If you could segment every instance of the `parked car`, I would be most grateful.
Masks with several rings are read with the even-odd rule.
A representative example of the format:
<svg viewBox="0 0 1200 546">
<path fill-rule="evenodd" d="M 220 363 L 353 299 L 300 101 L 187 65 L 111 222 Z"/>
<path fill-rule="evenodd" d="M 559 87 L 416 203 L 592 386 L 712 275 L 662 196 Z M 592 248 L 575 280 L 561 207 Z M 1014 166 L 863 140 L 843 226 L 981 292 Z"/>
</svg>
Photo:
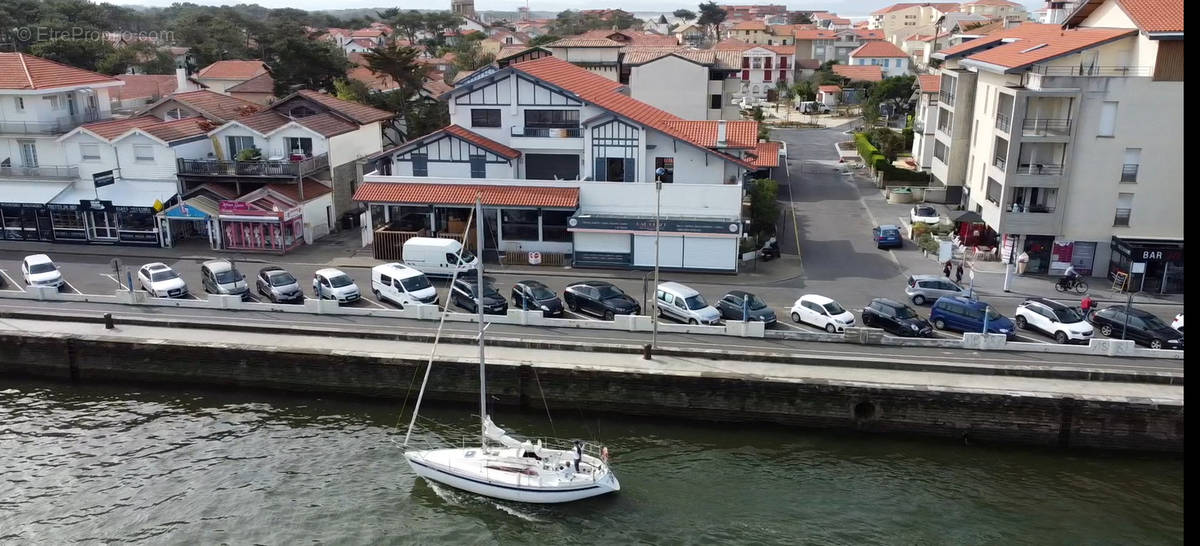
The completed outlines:
<svg viewBox="0 0 1200 546">
<path fill-rule="evenodd" d="M 1175 329 L 1181 333 L 1183 333 L 1184 321 L 1184 315 L 1185 314 L 1181 313 L 1176 315 L 1171 325 L 1171 327 Z"/>
<path fill-rule="evenodd" d="M 576 312 L 582 311 L 602 317 L 606 320 L 613 320 L 614 316 L 619 314 L 628 315 L 641 314 L 640 304 L 635 300 L 610 283 L 603 281 L 581 281 L 567 285 L 564 290 L 563 297 L 564 301 L 570 310 Z"/>
<path fill-rule="evenodd" d="M 888 224 L 873 228 L 873 239 L 879 249 L 890 248 L 902 248 L 903 242 L 900 233 L 900 229 L 894 225 Z"/>
<path fill-rule="evenodd" d="M 450 299 L 455 306 L 471 312 L 478 312 L 478 302 L 479 294 L 478 279 L 474 276 L 468 276 L 464 278 L 457 278 L 452 285 Z M 494 288 L 494 278 L 485 276 L 482 289 L 484 314 L 507 314 L 507 303 L 503 296 Z"/>
<path fill-rule="evenodd" d="M 259 294 L 266 297 L 274 303 L 287 302 L 303 302 L 304 295 L 297 279 L 287 271 L 277 266 L 268 266 L 260 269 L 256 279 L 256 287 Z"/>
<path fill-rule="evenodd" d="M 1007 339 L 1011 340 L 1015 338 L 1015 328 L 1013 322 L 999 313 L 994 307 L 980 301 L 958 296 L 944 296 L 935 301 L 931 309 L 930 321 L 938 330 L 952 330 L 962 332 L 983 332 L 986 318 L 987 333 L 997 333 L 1005 335 Z"/>
<path fill-rule="evenodd" d="M 523 280 L 514 284 L 511 293 L 513 307 L 529 310 L 541 310 L 544 317 L 559 317 L 563 315 L 563 304 L 557 295 L 544 284 L 535 280 Z"/>
<path fill-rule="evenodd" d="M 949 279 L 938 275 L 913 275 L 908 278 L 905 292 L 914 304 L 921 305 L 944 296 L 960 296 L 970 298 L 973 294 L 968 290 L 963 288 Z"/>
<path fill-rule="evenodd" d="M 414 268 L 398 263 L 393 262 L 374 266 L 371 273 L 371 280 L 372 290 L 377 299 L 391 301 L 402 308 L 407 305 L 426 304 L 438 304 L 437 290 L 423 273 Z"/>
<path fill-rule="evenodd" d="M 934 336 L 932 326 L 913 309 L 905 304 L 884 298 L 875 298 L 863 309 L 862 316 L 864 325 L 879 328 L 896 335 L 910 337 L 930 337 Z"/>
<path fill-rule="evenodd" d="M 702 295 L 697 291 L 687 286 L 674 282 L 667 282 L 658 284 L 655 295 L 659 314 L 685 323 L 696 324 L 714 325 L 720 323 L 721 313 L 715 308 L 707 303 Z"/>
<path fill-rule="evenodd" d="M 456 272 L 460 276 L 466 276 L 478 266 L 479 262 L 477 257 L 471 252 L 464 249 L 462 243 L 453 239 L 418 237 L 413 237 L 404 242 L 402 250 L 404 264 L 430 276 L 452 277 Z"/>
<path fill-rule="evenodd" d="M 764 325 L 769 326 L 777 322 L 776 313 L 754 294 L 739 290 L 735 290 L 727 293 L 718 300 L 715 306 L 725 320 L 741 321 L 746 320 L 764 322 Z"/>
<path fill-rule="evenodd" d="M 854 326 L 855 321 L 853 314 L 831 298 L 814 294 L 805 294 L 795 301 L 789 313 L 794 322 L 809 324 L 825 330 L 830 333 L 844 332 L 845 328 Z"/>
<path fill-rule="evenodd" d="M 188 290 L 185 281 L 171 268 L 162 263 L 157 262 L 143 265 L 138 271 L 138 278 L 141 288 L 148 292 L 154 297 L 180 298 L 188 295 Z"/>
<path fill-rule="evenodd" d="M 351 303 L 357 301 L 361 298 L 361 293 L 353 279 L 339 269 L 333 268 L 325 268 L 315 271 L 313 279 L 313 288 L 314 296 L 318 299 L 330 299 L 335 300 L 339 303 Z"/>
<path fill-rule="evenodd" d="M 1036 330 L 1053 337 L 1060 344 L 1075 342 L 1087 343 L 1093 336 L 1094 330 L 1077 309 L 1047 298 L 1028 298 L 1016 308 L 1014 321 L 1017 328 Z"/>
<path fill-rule="evenodd" d="M 203 262 L 201 266 L 201 276 L 202 286 L 207 293 L 212 294 L 240 296 L 243 300 L 249 298 L 249 290 L 243 274 L 237 270 L 233 263 L 226 259 L 219 259 Z"/>
<path fill-rule="evenodd" d="M 924 223 L 927 224 L 936 224 L 940 222 L 940 216 L 934 207 L 927 205 L 916 205 L 910 211 L 910 220 L 912 224 Z"/>
<path fill-rule="evenodd" d="M 1156 316 L 1146 311 L 1130 307 L 1127 318 L 1125 306 L 1118 305 L 1107 307 L 1091 313 L 1087 320 L 1105 336 L 1116 338 L 1122 337 L 1122 331 L 1125 330 L 1125 338 L 1154 349 L 1184 349 L 1183 334 L 1172 328 Z M 1127 321 L 1128 329 L 1124 328 Z"/>
<path fill-rule="evenodd" d="M 24 257 L 21 266 L 21 271 L 25 284 L 32 286 L 50 286 L 61 289 L 64 280 L 58 268 L 46 254 L 37 254 Z M 0 283 L 4 282 L 0 278 Z"/>
<path fill-rule="evenodd" d="M 800 101 L 796 107 L 799 112 L 806 113 L 829 113 L 830 110 L 829 106 L 821 102 L 813 101 Z"/>
</svg>

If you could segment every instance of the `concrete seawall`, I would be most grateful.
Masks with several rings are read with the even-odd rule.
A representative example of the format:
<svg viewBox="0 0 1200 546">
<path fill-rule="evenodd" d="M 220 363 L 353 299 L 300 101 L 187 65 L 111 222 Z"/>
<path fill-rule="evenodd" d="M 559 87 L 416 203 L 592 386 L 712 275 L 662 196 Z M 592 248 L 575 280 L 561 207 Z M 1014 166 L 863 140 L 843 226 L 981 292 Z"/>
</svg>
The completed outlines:
<svg viewBox="0 0 1200 546">
<path fill-rule="evenodd" d="M 543 395 L 553 411 L 609 412 L 732 422 L 765 422 L 816 428 L 915 434 L 985 443 L 1009 443 L 1080 448 L 1182 452 L 1184 440 L 1183 387 L 932 373 L 920 373 L 936 382 L 915 383 L 919 373 L 663 357 L 647 363 L 637 355 L 597 354 L 489 348 L 488 393 L 497 404 L 541 409 Z M 0 331 L 0 375 L 21 375 L 81 382 L 118 382 L 186 383 L 403 398 L 429 354 L 400 343 L 315 338 L 321 345 L 290 344 L 286 336 L 260 336 L 262 343 L 247 343 L 231 337 L 180 341 L 165 328 L 157 337 L 130 327 L 126 337 L 99 334 L 81 326 L 76 333 L 31 333 Z M 427 393 L 428 399 L 472 403 L 478 399 L 478 368 L 470 347 L 457 346 L 437 358 Z M 355 347 L 351 350 L 332 350 L 319 347 Z M 402 345 L 395 352 L 378 349 Z"/>
</svg>

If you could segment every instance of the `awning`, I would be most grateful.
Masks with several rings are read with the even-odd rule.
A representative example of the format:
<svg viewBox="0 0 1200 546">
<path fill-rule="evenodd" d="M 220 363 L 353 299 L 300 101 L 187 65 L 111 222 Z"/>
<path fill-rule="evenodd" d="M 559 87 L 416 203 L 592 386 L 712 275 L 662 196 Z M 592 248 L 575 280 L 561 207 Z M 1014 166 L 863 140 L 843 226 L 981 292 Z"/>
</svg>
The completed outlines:
<svg viewBox="0 0 1200 546">
<path fill-rule="evenodd" d="M 979 223 L 984 223 L 984 221 L 980 215 L 974 211 L 967 210 L 963 211 L 960 211 L 951 216 L 951 220 L 954 222 Z"/>
<path fill-rule="evenodd" d="M 656 219 L 652 216 L 633 216 L 578 214 L 568 219 L 568 230 L 575 232 L 599 232 L 618 233 L 629 232 L 653 235 L 656 231 Z M 661 217 L 658 221 L 658 232 L 664 234 L 705 234 L 711 236 L 736 237 L 740 235 L 740 220 L 733 218 Z"/>
<path fill-rule="evenodd" d="M 0 205 L 6 206 L 23 205 L 21 204 L 45 205 L 65 190 L 72 183 L 68 182 L 48 182 L 18 181 L 12 182 L 0 182 Z"/>
<path fill-rule="evenodd" d="M 354 201 L 373 203 L 469 206 L 475 203 L 476 195 L 480 193 L 482 204 L 486 206 L 533 207 L 575 209 L 579 202 L 579 189 L 574 187 L 550 187 L 531 185 L 511 186 L 507 185 L 445 184 L 417 183 L 363 182 L 354 194 Z"/>
<path fill-rule="evenodd" d="M 205 220 L 219 215 L 219 204 L 211 198 L 204 196 L 198 196 L 190 198 L 179 204 L 171 207 L 165 211 L 165 216 L 170 219 L 193 220 Z"/>
<path fill-rule="evenodd" d="M 51 203 L 62 204 L 78 204 L 84 200 L 93 200 L 110 201 L 114 207 L 152 207 L 156 200 L 164 204 L 177 194 L 177 186 L 174 180 L 137 180 L 119 179 L 110 185 L 94 188 L 91 181 L 80 181 L 54 199 Z"/>
</svg>

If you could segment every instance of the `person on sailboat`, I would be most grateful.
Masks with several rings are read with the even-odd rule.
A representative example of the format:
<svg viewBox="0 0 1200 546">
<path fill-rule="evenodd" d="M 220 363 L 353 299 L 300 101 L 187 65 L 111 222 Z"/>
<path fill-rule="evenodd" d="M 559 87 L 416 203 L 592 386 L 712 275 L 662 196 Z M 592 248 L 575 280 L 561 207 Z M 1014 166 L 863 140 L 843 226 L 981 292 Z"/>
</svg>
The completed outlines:
<svg viewBox="0 0 1200 546">
<path fill-rule="evenodd" d="M 575 440 L 574 445 L 573 457 L 574 463 L 574 468 L 575 472 L 580 472 L 579 467 L 582 456 L 582 445 L 579 440 Z"/>
</svg>

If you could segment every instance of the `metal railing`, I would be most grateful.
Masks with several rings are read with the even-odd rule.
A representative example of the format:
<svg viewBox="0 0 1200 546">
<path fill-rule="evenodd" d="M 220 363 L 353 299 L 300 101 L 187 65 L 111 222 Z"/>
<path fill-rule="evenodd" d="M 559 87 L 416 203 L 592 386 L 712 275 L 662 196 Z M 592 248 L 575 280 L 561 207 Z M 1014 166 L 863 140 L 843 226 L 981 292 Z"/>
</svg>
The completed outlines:
<svg viewBox="0 0 1200 546">
<path fill-rule="evenodd" d="M 22 166 L 10 167 L 0 167 L 0 178 L 20 178 L 24 179 L 31 178 L 74 179 L 78 177 L 78 167 L 72 166 L 61 166 L 42 165 L 34 167 L 26 167 Z"/>
<path fill-rule="evenodd" d="M 997 113 L 995 122 L 997 129 L 1005 132 L 1009 132 L 1011 125 L 1011 119 L 1009 115 L 1001 113 Z"/>
<path fill-rule="evenodd" d="M 1030 69 L 1030 73 L 1046 76 L 1089 77 L 1127 77 L 1150 76 L 1153 68 L 1149 66 L 1113 65 L 1109 66 L 1057 66 L 1035 65 Z"/>
<path fill-rule="evenodd" d="M 1069 135 L 1072 120 L 1064 118 L 1057 119 L 1024 119 L 1022 126 L 1023 135 L 1030 136 L 1065 136 Z"/>
<path fill-rule="evenodd" d="M 1009 212 L 1018 213 L 1031 213 L 1038 214 L 1053 213 L 1056 208 L 1040 204 L 1030 204 L 1027 206 L 1020 203 L 1010 203 L 1007 209 Z"/>
<path fill-rule="evenodd" d="M 75 116 L 66 116 L 54 120 L 22 121 L 0 121 L 0 134 L 52 135 L 65 133 L 85 123 L 104 120 L 109 118 L 101 116 L 99 111 L 85 111 Z"/>
<path fill-rule="evenodd" d="M 939 91 L 939 97 L 940 101 L 949 105 L 953 106 L 955 102 L 955 93 L 950 92 L 946 91 Z"/>
<path fill-rule="evenodd" d="M 1139 164 L 1123 164 L 1121 175 L 1120 182 L 1125 183 L 1133 183 L 1137 181 L 1137 176 L 1139 168 Z"/>
<path fill-rule="evenodd" d="M 952 129 L 950 124 L 946 124 L 944 125 L 940 124 L 937 126 L 937 130 L 947 135 L 948 136 L 952 136 Z"/>
<path fill-rule="evenodd" d="M 566 128 L 525 127 L 519 127 L 515 126 L 511 128 L 510 136 L 527 137 L 554 138 L 582 138 L 582 129 L 578 127 Z"/>
<path fill-rule="evenodd" d="M 1002 171 L 1006 169 L 1006 160 L 1002 157 L 996 156 L 993 160 L 993 165 L 998 168 Z"/>
<path fill-rule="evenodd" d="M 290 178 L 299 178 L 328 167 L 328 154 L 321 154 L 298 161 L 284 160 L 259 160 L 251 161 L 192 159 L 177 159 L 177 173 L 181 175 L 194 176 L 229 177 Z"/>
<path fill-rule="evenodd" d="M 1020 164 L 1014 174 L 1025 175 L 1059 175 L 1063 174 L 1063 165 L 1059 164 Z"/>
</svg>

